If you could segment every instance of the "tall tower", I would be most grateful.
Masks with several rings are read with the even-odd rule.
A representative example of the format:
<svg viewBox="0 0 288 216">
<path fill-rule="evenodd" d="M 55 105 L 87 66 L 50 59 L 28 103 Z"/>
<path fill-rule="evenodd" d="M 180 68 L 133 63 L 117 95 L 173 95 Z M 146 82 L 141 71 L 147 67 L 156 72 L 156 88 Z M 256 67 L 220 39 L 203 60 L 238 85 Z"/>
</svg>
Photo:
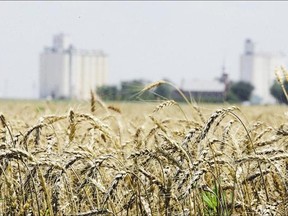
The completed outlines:
<svg viewBox="0 0 288 216">
<path fill-rule="evenodd" d="M 241 57 L 240 62 L 241 60 L 240 67 L 240 80 L 243 81 L 247 82 L 252 83 L 253 64 L 254 52 L 254 44 L 250 39 L 246 39 L 244 46 L 244 54 L 241 55 Z"/>
<path fill-rule="evenodd" d="M 253 55 L 254 53 L 254 44 L 250 39 L 246 39 L 245 44 L 245 49 L 244 47 L 245 51 L 245 55 Z"/>
<path fill-rule="evenodd" d="M 71 45 L 70 38 L 69 36 L 62 33 L 60 34 L 58 34 L 53 37 L 53 48 L 58 51 L 64 51 L 69 49 Z"/>
<path fill-rule="evenodd" d="M 279 55 L 274 55 L 270 53 L 263 53 L 255 52 L 255 46 L 252 40 L 246 39 L 244 46 L 244 52 L 241 56 L 240 61 L 240 80 L 251 83 L 253 85 L 254 89 L 252 93 L 252 99 L 251 97 L 252 102 L 257 103 L 272 103 L 275 101 L 270 92 L 270 88 L 272 85 L 275 78 L 274 71 L 277 66 L 283 65 L 285 61 L 283 55 L 277 54 Z"/>
</svg>

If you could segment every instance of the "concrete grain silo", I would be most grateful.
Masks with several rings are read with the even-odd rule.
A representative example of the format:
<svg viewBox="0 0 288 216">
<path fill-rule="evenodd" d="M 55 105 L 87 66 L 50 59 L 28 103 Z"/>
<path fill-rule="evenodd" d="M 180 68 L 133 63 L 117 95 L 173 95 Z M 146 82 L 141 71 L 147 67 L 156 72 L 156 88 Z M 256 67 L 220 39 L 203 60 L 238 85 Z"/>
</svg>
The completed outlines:
<svg viewBox="0 0 288 216">
<path fill-rule="evenodd" d="M 40 55 L 40 98 L 46 98 L 50 97 L 58 99 L 64 98 L 71 99 L 88 99 L 90 96 L 90 90 L 95 91 L 97 87 L 105 85 L 107 80 L 108 67 L 107 56 L 103 51 L 95 50 L 80 50 L 73 47 L 67 35 L 60 34 L 54 36 L 52 47 L 45 48 L 43 52 Z"/>
</svg>

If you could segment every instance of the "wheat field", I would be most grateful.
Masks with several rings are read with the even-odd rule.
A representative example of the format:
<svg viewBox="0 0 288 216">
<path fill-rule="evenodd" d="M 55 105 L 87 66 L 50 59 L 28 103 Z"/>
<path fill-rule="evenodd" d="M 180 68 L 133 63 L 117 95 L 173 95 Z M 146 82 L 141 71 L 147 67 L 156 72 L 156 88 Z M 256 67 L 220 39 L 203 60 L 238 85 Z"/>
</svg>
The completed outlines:
<svg viewBox="0 0 288 216">
<path fill-rule="evenodd" d="M 0 101 L 0 215 L 153 215 L 171 215 L 175 216 L 202 215 L 288 215 L 288 142 L 287 106 L 235 106 L 227 104 L 216 105 L 189 103 L 181 104 L 167 100 L 150 103 L 146 102 L 132 103 L 104 103 L 93 96 L 90 102 L 14 101 Z"/>
</svg>

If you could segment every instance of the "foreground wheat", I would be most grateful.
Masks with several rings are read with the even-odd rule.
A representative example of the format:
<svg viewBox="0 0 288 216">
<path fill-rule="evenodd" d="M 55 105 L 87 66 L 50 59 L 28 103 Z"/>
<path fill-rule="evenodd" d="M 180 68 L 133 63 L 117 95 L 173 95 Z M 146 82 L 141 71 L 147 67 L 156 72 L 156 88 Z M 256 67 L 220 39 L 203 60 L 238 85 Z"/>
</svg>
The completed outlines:
<svg viewBox="0 0 288 216">
<path fill-rule="evenodd" d="M 282 122 L 272 127 L 263 122 L 245 123 L 243 115 L 236 106 L 217 109 L 207 115 L 202 113 L 200 108 L 194 109 L 189 106 L 185 111 L 174 101 L 165 101 L 151 108 L 151 112 L 142 116 L 139 113 L 132 118 L 124 117 L 123 110 L 117 106 L 97 103 L 94 94 L 91 106 L 86 112 L 75 109 L 67 110 L 67 114 L 44 115 L 34 124 L 10 118 L 0 113 L 0 176 L 1 180 L 0 201 L 0 215 L 7 215 L 180 215 L 285 215 L 288 211 L 288 156 L 287 147 L 288 125 Z"/>
</svg>

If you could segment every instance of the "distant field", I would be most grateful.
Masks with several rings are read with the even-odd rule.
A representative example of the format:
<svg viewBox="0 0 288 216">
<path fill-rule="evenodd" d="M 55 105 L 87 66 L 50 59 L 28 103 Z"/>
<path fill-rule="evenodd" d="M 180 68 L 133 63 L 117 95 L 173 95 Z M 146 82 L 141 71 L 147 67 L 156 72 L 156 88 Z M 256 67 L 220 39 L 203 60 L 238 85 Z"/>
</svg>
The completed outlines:
<svg viewBox="0 0 288 216">
<path fill-rule="evenodd" d="M 127 103 L 93 101 L 72 101 L 24 101 L 0 100 L 0 215 L 28 215 L 32 212 L 37 215 L 184 215 L 285 215 L 288 211 L 288 156 L 287 152 L 288 144 L 288 111 L 286 106 L 235 106 L 227 104 L 178 104 L 174 101 Z"/>
<path fill-rule="evenodd" d="M 14 117 L 18 119 L 26 118 L 27 117 L 32 120 L 37 118 L 43 115 L 54 114 L 63 114 L 68 112 L 70 108 L 81 112 L 85 112 L 90 111 L 90 101 L 59 101 L 17 100 L 0 100 L 0 112 L 5 113 Z M 239 107 L 241 111 L 244 115 L 250 121 L 258 121 L 256 120 L 267 121 L 270 123 L 275 122 L 275 118 L 281 122 L 286 120 L 285 112 L 288 112 L 288 107 L 284 105 L 267 105 L 263 106 L 259 105 L 253 106 L 248 106 L 234 105 Z M 139 108 L 142 114 L 148 114 L 153 111 L 157 105 L 158 105 L 162 102 L 143 102 L 109 102 L 105 105 L 110 106 L 108 105 L 116 106 L 121 110 L 122 114 L 137 115 L 139 116 Z M 198 104 L 202 113 L 207 117 L 218 108 L 233 106 L 233 104 Z M 191 115 L 193 111 L 190 111 L 191 107 L 190 107 L 185 103 L 180 103 L 180 105 L 185 111 L 187 115 Z M 175 115 L 175 109 L 168 109 L 164 112 L 169 118 L 169 115 Z M 103 110 L 100 105 L 96 109 L 96 115 L 97 112 L 101 113 Z"/>
</svg>

